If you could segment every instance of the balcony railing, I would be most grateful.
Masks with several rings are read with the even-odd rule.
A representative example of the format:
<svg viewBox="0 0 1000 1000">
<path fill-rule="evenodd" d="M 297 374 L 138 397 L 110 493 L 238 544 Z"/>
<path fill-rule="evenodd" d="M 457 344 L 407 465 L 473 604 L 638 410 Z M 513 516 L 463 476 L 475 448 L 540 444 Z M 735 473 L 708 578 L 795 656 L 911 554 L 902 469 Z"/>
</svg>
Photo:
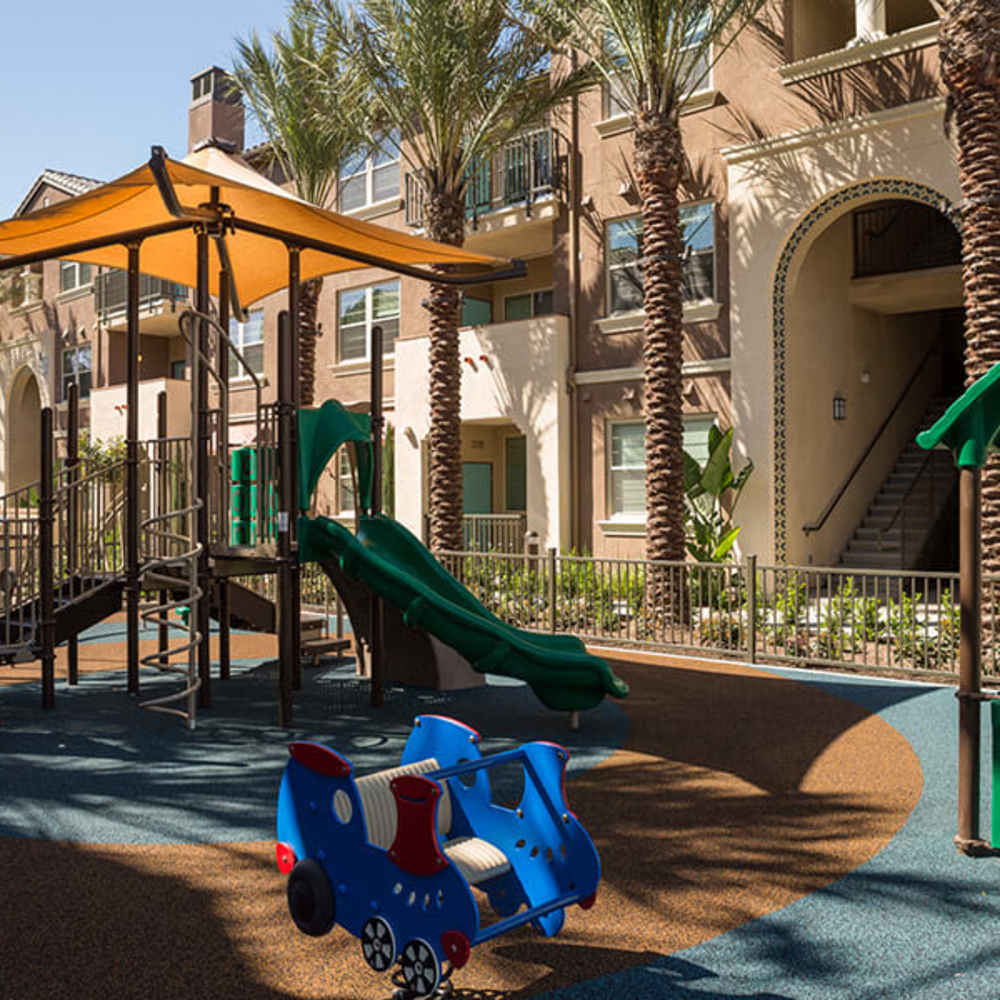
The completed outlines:
<svg viewBox="0 0 1000 1000">
<path fill-rule="evenodd" d="M 94 282 L 95 307 L 101 320 L 106 321 L 109 316 L 124 311 L 127 304 L 127 272 L 120 270 L 110 270 L 97 275 Z M 148 309 L 163 301 L 173 302 L 187 299 L 188 289 L 181 284 L 146 275 L 140 275 L 139 284 L 139 306 L 141 310 Z"/>
<path fill-rule="evenodd" d="M 466 216 L 475 228 L 480 216 L 513 205 L 524 204 L 526 214 L 530 217 L 533 202 L 552 194 L 560 187 L 560 146 L 558 133 L 547 127 L 526 133 L 509 141 L 488 161 L 482 162 L 470 171 L 466 191 Z M 424 227 L 426 190 L 420 175 L 414 171 L 406 174 L 406 222 L 409 226 Z"/>
<path fill-rule="evenodd" d="M 914 202 L 889 202 L 858 209 L 853 215 L 854 237 L 854 277 L 859 278 L 961 264 L 961 238 L 955 227 L 943 214 L 932 207 Z"/>
</svg>

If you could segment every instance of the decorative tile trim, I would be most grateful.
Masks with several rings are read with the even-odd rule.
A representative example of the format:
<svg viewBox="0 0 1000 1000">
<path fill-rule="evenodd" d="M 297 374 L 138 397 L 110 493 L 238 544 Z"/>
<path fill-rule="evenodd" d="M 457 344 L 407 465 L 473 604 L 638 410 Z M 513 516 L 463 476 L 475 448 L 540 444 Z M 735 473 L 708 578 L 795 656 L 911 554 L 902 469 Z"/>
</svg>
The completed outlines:
<svg viewBox="0 0 1000 1000">
<path fill-rule="evenodd" d="M 924 203 L 944 212 L 950 211 L 951 203 L 943 194 L 921 183 L 904 179 L 880 178 L 857 183 L 842 189 L 816 203 L 800 221 L 784 245 L 777 264 L 772 294 L 774 470 L 774 558 L 778 565 L 787 561 L 788 526 L 787 519 L 788 485 L 787 479 L 786 372 L 787 348 L 786 312 L 789 274 L 792 262 L 807 236 L 832 212 L 847 202 L 892 197 Z"/>
</svg>

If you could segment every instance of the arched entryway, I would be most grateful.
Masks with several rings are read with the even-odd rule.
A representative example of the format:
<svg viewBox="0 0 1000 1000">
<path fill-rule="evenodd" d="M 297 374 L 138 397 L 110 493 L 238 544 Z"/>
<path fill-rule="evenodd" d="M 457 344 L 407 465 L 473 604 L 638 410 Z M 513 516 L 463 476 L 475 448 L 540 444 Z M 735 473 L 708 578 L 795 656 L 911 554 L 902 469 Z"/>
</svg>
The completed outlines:
<svg viewBox="0 0 1000 1000">
<path fill-rule="evenodd" d="M 38 381 L 33 371 L 25 366 L 15 376 L 8 399 L 7 414 L 7 463 L 6 492 L 12 492 L 39 479 L 40 433 L 41 400 Z"/>
<path fill-rule="evenodd" d="M 847 551 L 863 565 L 859 549 L 872 549 L 872 568 L 897 569 L 896 561 L 913 566 L 925 541 L 916 538 L 917 517 L 909 517 L 903 542 L 901 519 L 881 510 L 892 495 L 907 494 L 912 512 L 920 492 L 928 492 L 932 469 L 922 468 L 914 491 L 904 475 L 916 470 L 902 453 L 917 427 L 933 413 L 934 405 L 961 391 L 963 331 L 959 236 L 948 218 L 945 198 L 925 185 L 882 179 L 852 186 L 820 202 L 800 221 L 781 254 L 774 290 L 774 386 L 775 548 L 778 561 L 835 565 Z M 942 481 L 933 505 L 936 516 L 942 514 Z M 874 507 L 873 524 L 862 526 Z"/>
</svg>

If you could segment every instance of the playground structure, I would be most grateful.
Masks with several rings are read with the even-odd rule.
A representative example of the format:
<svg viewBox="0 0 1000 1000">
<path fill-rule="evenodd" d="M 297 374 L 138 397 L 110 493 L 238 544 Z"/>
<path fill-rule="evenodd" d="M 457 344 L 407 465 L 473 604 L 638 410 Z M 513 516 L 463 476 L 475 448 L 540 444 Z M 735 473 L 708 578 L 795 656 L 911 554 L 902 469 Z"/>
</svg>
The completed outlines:
<svg viewBox="0 0 1000 1000">
<path fill-rule="evenodd" d="M 278 723 L 292 725 L 293 691 L 301 685 L 301 561 L 317 559 L 343 596 L 357 637 L 368 647 L 372 705 L 381 705 L 387 679 L 427 686 L 459 686 L 480 680 L 471 670 L 505 672 L 526 680 L 547 706 L 572 712 L 593 706 L 607 694 L 623 697 L 628 688 L 576 638 L 517 632 L 486 611 L 403 527 L 381 514 L 382 378 L 381 328 L 371 330 L 371 416 L 352 415 L 334 403 L 312 411 L 298 409 L 297 315 L 300 281 L 328 272 L 374 265 L 421 279 L 460 285 L 518 276 L 524 265 L 478 273 L 456 272 L 454 265 L 493 266 L 499 261 L 334 215 L 299 201 L 216 149 L 202 150 L 177 164 L 156 147 L 148 164 L 113 183 L 0 226 L 0 248 L 10 269 L 56 257 L 128 268 L 126 454 L 119 462 L 84 468 L 78 454 L 78 399 L 70 395 L 67 458 L 55 473 L 52 411 L 43 411 L 39 480 L 0 500 L 5 531 L 0 661 L 41 659 L 42 705 L 53 708 L 55 647 L 69 643 L 69 682 L 76 683 L 78 632 L 126 606 L 128 692 L 140 694 L 140 664 L 183 676 L 181 690 L 139 704 L 181 715 L 193 727 L 197 707 L 211 707 L 210 619 L 219 622 L 219 678 L 229 677 L 231 626 L 278 633 Z M 138 292 L 141 261 L 143 272 L 195 285 L 195 305 L 180 316 L 180 330 L 188 344 L 192 378 L 190 437 L 167 438 L 165 400 L 161 395 L 157 439 L 138 441 Z M 278 316 L 277 400 L 265 403 L 261 383 L 228 337 L 230 315 L 242 315 L 235 271 L 252 300 L 287 286 L 289 308 Z M 326 462 L 346 443 L 353 448 L 362 514 L 357 539 L 337 524 L 304 517 Z M 254 446 L 229 450 L 229 359 L 250 378 L 256 395 Z M 276 601 L 269 601 L 233 578 L 276 576 Z M 139 623 L 142 616 L 158 628 L 157 651 L 139 657 Z M 19 516 L 37 494 L 38 517 Z M 425 263 L 452 265 L 446 272 L 422 270 Z M 140 607 L 142 593 L 157 598 Z"/>
<path fill-rule="evenodd" d="M 569 754 L 559 745 L 537 742 L 485 757 L 479 753 L 479 733 L 452 718 L 418 715 L 398 766 L 355 779 L 352 763 L 321 743 L 293 742 L 279 792 L 276 856 L 280 872 L 288 875 L 287 894 L 291 916 L 302 933 L 322 937 L 338 923 L 359 939 L 364 959 L 373 970 L 386 973 L 399 960 L 396 983 L 407 998 L 431 997 L 469 958 L 472 947 L 529 923 L 545 937 L 556 936 L 563 926 L 566 907 L 576 903 L 587 910 L 595 903 L 601 865 L 593 842 L 565 801 L 564 776 Z M 523 789 L 499 802 L 491 773 L 499 764 L 523 768 Z M 483 893 L 500 919 L 483 927 L 472 887 Z"/>
<path fill-rule="evenodd" d="M 212 706 L 210 615 L 219 620 L 220 678 L 228 677 L 230 623 L 275 630 L 279 637 L 278 722 L 291 725 L 293 691 L 300 683 L 300 586 L 296 542 L 297 331 L 300 283 L 311 276 L 373 266 L 434 282 L 462 285 L 522 275 L 522 263 L 497 271 L 496 259 L 385 230 L 307 205 L 211 146 L 178 163 L 156 146 L 148 163 L 118 180 L 61 203 L 0 224 L 0 252 L 7 270 L 49 259 L 69 259 L 124 269 L 127 273 L 125 458 L 91 468 L 79 459 L 77 400 L 70 395 L 67 458 L 55 469 L 52 409 L 43 410 L 39 480 L 1 498 L 3 565 L 1 570 L 0 661 L 41 660 L 42 707 L 55 706 L 55 647 L 68 642 L 70 684 L 77 680 L 77 634 L 126 605 L 127 689 L 132 696 L 140 693 L 140 594 L 156 592 L 160 599 L 144 613 L 159 626 L 159 650 L 144 663 L 184 674 L 184 689 L 147 707 L 178 712 L 193 726 L 195 709 Z M 257 380 L 257 443 L 275 461 L 258 466 L 258 495 L 276 489 L 276 517 L 259 519 L 263 531 L 252 546 L 231 545 L 227 378 L 228 355 L 248 369 L 227 335 L 230 315 L 243 315 L 236 277 L 248 302 L 287 287 L 288 309 L 279 317 L 277 400 L 264 405 Z M 194 287 L 194 307 L 186 318 L 192 381 L 190 438 L 138 439 L 139 273 L 151 274 Z M 233 576 L 276 575 L 278 600 L 273 604 L 232 582 Z M 372 629 L 372 701 L 382 699 L 381 629 Z M 182 629 L 183 641 L 170 644 L 169 630 Z M 453 265 L 448 273 L 425 270 L 426 265 Z M 216 384 L 217 406 L 210 406 L 209 380 Z M 188 606 L 188 624 L 172 612 Z"/>
</svg>

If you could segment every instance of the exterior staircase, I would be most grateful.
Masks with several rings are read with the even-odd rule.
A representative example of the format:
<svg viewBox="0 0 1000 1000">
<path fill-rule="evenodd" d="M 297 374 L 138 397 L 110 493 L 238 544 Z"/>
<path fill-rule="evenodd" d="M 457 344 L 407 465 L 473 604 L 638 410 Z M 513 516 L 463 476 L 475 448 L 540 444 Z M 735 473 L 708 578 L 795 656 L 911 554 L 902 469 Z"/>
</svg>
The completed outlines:
<svg viewBox="0 0 1000 1000">
<path fill-rule="evenodd" d="M 912 438 L 901 452 L 894 466 L 841 555 L 840 565 L 858 569 L 903 570 L 915 568 L 938 521 L 952 497 L 957 481 L 952 455 L 948 450 L 923 451 Z M 936 398 L 931 401 L 919 425 L 921 429 L 931 426 L 943 413 L 951 400 Z"/>
</svg>

